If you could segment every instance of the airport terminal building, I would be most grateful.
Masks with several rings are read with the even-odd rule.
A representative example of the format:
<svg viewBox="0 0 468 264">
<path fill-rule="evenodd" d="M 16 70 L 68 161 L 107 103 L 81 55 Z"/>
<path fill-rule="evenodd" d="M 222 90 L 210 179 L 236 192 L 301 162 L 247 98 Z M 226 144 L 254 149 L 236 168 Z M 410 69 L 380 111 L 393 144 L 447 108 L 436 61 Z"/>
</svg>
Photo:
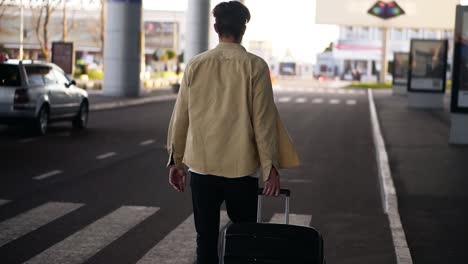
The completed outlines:
<svg viewBox="0 0 468 264">
<path fill-rule="evenodd" d="M 343 79 L 352 79 L 352 71 L 359 71 L 364 81 L 376 81 L 380 67 L 382 44 L 382 29 L 377 27 L 359 26 L 340 26 L 340 31 L 339 38 L 333 46 L 333 50 L 324 52 L 317 55 L 317 62 L 315 74 L 330 77 L 339 77 Z M 452 48 L 454 33 L 453 29 L 439 30 L 408 28 L 393 28 L 388 31 L 388 41 L 387 54 L 390 62 L 393 61 L 393 56 L 394 52 L 409 52 L 411 39 L 448 39 L 450 44 L 449 50 Z M 448 62 L 451 63 L 451 57 Z"/>
</svg>

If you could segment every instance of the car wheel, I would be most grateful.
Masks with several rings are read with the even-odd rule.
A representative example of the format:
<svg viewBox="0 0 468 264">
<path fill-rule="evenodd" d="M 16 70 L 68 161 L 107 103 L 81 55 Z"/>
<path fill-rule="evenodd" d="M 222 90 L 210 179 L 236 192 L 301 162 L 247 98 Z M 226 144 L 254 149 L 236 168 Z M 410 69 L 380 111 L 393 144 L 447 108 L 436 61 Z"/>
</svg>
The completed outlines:
<svg viewBox="0 0 468 264">
<path fill-rule="evenodd" d="M 81 103 L 78 114 L 77 115 L 74 119 L 72 123 L 74 128 L 78 129 L 82 129 L 86 128 L 88 120 L 89 112 L 89 107 L 87 102 L 85 101 Z"/>
<path fill-rule="evenodd" d="M 42 106 L 36 118 L 34 126 L 35 126 L 36 133 L 40 135 L 44 135 L 47 133 L 49 122 L 49 110 L 47 106 Z"/>
</svg>

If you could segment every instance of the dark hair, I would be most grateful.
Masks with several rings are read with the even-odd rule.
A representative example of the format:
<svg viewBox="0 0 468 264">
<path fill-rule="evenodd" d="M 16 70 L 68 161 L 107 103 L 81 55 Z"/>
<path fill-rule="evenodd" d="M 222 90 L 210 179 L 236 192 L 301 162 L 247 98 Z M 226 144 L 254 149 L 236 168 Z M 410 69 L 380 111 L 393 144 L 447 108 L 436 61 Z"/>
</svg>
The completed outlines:
<svg viewBox="0 0 468 264">
<path fill-rule="evenodd" d="M 232 36 L 236 38 L 240 38 L 245 26 L 249 21 L 251 17 L 249 11 L 247 7 L 241 3 L 237 1 L 221 2 L 213 9 L 213 14 L 215 18 L 217 31 L 220 36 Z"/>
</svg>

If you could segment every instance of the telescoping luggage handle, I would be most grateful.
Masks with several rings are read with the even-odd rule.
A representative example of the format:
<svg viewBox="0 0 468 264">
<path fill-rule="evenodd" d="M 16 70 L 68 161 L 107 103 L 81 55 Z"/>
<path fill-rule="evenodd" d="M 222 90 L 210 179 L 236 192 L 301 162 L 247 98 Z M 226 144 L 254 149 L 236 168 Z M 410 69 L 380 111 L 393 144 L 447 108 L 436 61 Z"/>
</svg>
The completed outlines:
<svg viewBox="0 0 468 264">
<path fill-rule="evenodd" d="M 290 197 L 291 191 L 288 189 L 280 189 L 280 195 L 284 195 L 285 197 L 285 220 L 285 224 L 289 224 L 289 216 L 290 206 L 289 208 Z M 257 223 L 260 223 L 261 219 L 262 211 L 262 199 L 264 188 L 259 188 L 258 191 L 258 196 L 257 215 Z"/>
</svg>

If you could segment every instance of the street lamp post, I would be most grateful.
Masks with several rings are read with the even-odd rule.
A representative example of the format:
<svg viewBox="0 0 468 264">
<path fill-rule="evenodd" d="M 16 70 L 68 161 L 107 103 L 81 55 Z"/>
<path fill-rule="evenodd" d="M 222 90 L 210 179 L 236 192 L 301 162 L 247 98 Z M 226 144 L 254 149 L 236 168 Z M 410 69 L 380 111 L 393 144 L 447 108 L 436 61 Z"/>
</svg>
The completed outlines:
<svg viewBox="0 0 468 264">
<path fill-rule="evenodd" d="M 18 59 L 21 60 L 23 59 L 24 52 L 23 51 L 24 33 L 24 13 L 23 0 L 20 0 L 20 17 L 19 42 L 19 52 Z"/>
<path fill-rule="evenodd" d="M 380 82 L 383 83 L 386 81 L 386 76 L 388 69 L 388 58 L 387 54 L 388 38 L 388 27 L 382 27 L 382 45 L 381 64 L 381 69 L 379 79 Z"/>
<path fill-rule="evenodd" d="M 405 14 L 405 12 L 395 1 L 387 2 L 382 1 L 378 1 L 368 10 L 368 14 L 372 15 L 385 20 L 397 17 L 401 15 Z M 386 78 L 386 75 L 388 68 L 387 48 L 388 44 L 388 27 L 385 22 L 382 28 L 382 47 L 381 64 L 380 77 L 379 75 L 380 82 L 385 82 Z"/>
</svg>

